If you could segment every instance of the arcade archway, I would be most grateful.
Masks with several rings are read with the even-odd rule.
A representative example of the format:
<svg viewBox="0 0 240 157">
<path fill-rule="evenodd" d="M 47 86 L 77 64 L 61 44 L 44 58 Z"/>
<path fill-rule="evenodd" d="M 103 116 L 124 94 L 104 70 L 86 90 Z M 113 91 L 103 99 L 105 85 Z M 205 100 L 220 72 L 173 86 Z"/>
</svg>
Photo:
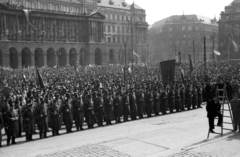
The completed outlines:
<svg viewBox="0 0 240 157">
<path fill-rule="evenodd" d="M 43 50 L 41 48 L 37 48 L 35 51 L 35 63 L 37 67 L 43 67 L 44 65 L 44 61 Z"/>
<path fill-rule="evenodd" d="M 76 66 L 77 60 L 77 53 L 76 49 L 72 48 L 71 50 L 70 48 L 69 55 L 69 60 L 70 66 Z"/>
<path fill-rule="evenodd" d="M 16 69 L 14 68 L 18 68 L 18 53 L 16 49 L 15 48 L 11 48 L 9 49 L 10 57 L 10 67 Z"/>
<path fill-rule="evenodd" d="M 67 58 L 66 50 L 64 48 L 60 48 L 62 49 L 59 49 L 58 54 L 58 65 L 63 67 L 66 66 L 66 62 Z"/>
<path fill-rule="evenodd" d="M 27 67 L 32 65 L 31 60 L 31 50 L 30 52 L 29 48 L 24 48 L 22 51 L 22 67 L 26 68 Z"/>
<path fill-rule="evenodd" d="M 0 65 L 2 68 L 3 64 L 3 55 L 1 49 L 0 50 Z"/>
<path fill-rule="evenodd" d="M 95 51 L 95 65 L 101 65 L 102 63 L 102 54 L 101 49 L 97 48 Z"/>
<path fill-rule="evenodd" d="M 109 63 L 111 64 L 115 64 L 115 53 L 113 49 L 111 49 L 109 53 Z"/>
<path fill-rule="evenodd" d="M 47 51 L 47 63 L 48 67 L 54 67 L 56 64 L 55 56 L 55 52 L 53 48 L 49 48 Z"/>
</svg>

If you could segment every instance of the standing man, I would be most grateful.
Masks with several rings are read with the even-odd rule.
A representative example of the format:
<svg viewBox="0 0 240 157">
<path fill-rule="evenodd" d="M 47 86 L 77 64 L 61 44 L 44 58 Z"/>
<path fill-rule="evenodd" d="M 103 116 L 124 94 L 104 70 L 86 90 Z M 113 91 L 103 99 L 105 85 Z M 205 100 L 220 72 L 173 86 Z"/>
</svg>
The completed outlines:
<svg viewBox="0 0 240 157">
<path fill-rule="evenodd" d="M 72 131 L 72 121 L 73 123 L 71 109 L 71 104 L 69 99 L 66 99 L 64 104 L 62 108 L 63 119 L 64 125 L 65 123 L 67 133 L 73 132 Z"/>
<path fill-rule="evenodd" d="M 2 147 L 2 130 L 4 127 L 4 123 L 2 113 L 2 108 L 1 107 L 3 106 L 0 106 L 0 147 Z M 1 100 L 0 99 L 0 101 L 1 101 Z"/>
<path fill-rule="evenodd" d="M 114 110 L 114 114 L 116 122 L 117 123 L 121 123 L 121 119 L 122 111 L 121 113 L 122 109 L 122 99 L 119 92 L 116 92 L 116 95 L 113 101 L 115 102 L 113 102 Z"/>
<path fill-rule="evenodd" d="M 40 139 L 44 138 L 42 137 L 47 138 L 48 122 L 47 107 L 47 105 L 43 102 L 45 101 L 41 100 L 40 104 L 36 110 L 36 111 L 37 127 L 38 125 Z"/>
<path fill-rule="evenodd" d="M 81 96 L 80 97 L 75 94 L 74 99 L 72 103 L 73 120 L 75 121 L 75 125 L 78 132 L 80 130 L 78 129 L 83 130 L 82 126 L 84 121 L 84 113 L 83 102 Z"/>
<path fill-rule="evenodd" d="M 130 105 L 129 107 L 130 103 L 129 96 L 127 91 L 126 91 L 123 97 L 123 110 L 124 122 L 128 121 L 128 117 L 130 113 Z"/>
<path fill-rule="evenodd" d="M 238 93 L 234 93 L 233 96 L 233 98 L 230 102 L 233 115 L 234 129 L 235 133 L 237 130 L 240 132 L 240 100 L 238 98 Z"/>
<path fill-rule="evenodd" d="M 139 118 L 142 119 L 143 117 L 145 106 L 145 95 L 143 91 L 142 90 L 141 88 L 137 95 L 137 105 L 139 106 L 137 106 Z"/>
<path fill-rule="evenodd" d="M 34 129 L 35 129 L 33 118 L 34 120 L 34 113 L 32 105 L 33 105 L 32 102 L 32 101 L 30 98 L 27 103 L 28 103 L 27 106 L 24 111 L 23 115 L 23 119 L 25 124 L 26 140 L 28 141 L 32 140 L 32 134 L 34 133 Z"/>
<path fill-rule="evenodd" d="M 209 121 L 209 131 L 212 133 L 216 133 L 213 131 L 214 127 L 214 121 L 215 117 L 218 117 L 218 124 L 216 125 L 221 126 L 222 126 L 223 117 L 221 113 L 220 114 L 220 110 L 221 106 L 219 102 L 217 102 L 217 98 L 215 94 L 215 92 L 212 93 L 212 98 L 209 97 L 209 102 L 208 100 L 206 108 L 207 112 L 207 116 Z"/>
<path fill-rule="evenodd" d="M 60 119 L 61 115 L 60 106 L 58 105 L 57 104 L 56 100 L 53 100 L 53 103 L 51 103 L 50 110 L 49 109 L 51 119 L 50 124 L 50 125 L 52 129 L 52 134 L 53 136 L 58 135 L 59 135 L 59 131 L 61 127 L 61 124 Z"/>
</svg>

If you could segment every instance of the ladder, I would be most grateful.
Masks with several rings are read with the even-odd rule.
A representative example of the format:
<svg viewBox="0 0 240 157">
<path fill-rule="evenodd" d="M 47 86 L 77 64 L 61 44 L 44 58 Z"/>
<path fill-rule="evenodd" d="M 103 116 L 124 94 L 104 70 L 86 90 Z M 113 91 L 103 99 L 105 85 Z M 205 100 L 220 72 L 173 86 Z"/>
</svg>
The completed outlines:
<svg viewBox="0 0 240 157">
<path fill-rule="evenodd" d="M 216 93 L 217 97 L 217 101 L 221 104 L 221 113 L 223 117 L 223 119 L 221 127 L 221 133 L 214 133 L 217 134 L 221 134 L 222 137 L 223 135 L 223 130 L 227 130 L 232 131 L 234 130 L 234 126 L 233 121 L 232 112 L 229 100 L 227 94 L 226 87 L 225 85 L 223 89 L 219 89 L 217 86 Z M 232 125 L 233 129 L 226 128 L 225 129 L 223 124 L 228 124 Z M 208 136 L 207 138 L 209 138 L 210 131 L 209 129 Z M 230 115 L 226 115 L 226 112 L 230 113 L 228 114 Z M 227 119 L 230 121 L 225 121 Z"/>
</svg>

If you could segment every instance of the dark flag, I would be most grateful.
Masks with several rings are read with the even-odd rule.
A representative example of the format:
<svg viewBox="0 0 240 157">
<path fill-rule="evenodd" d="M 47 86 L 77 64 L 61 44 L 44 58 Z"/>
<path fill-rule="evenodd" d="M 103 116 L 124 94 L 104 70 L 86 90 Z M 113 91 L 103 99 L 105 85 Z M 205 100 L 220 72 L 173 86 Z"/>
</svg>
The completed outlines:
<svg viewBox="0 0 240 157">
<path fill-rule="evenodd" d="M 190 75 L 192 73 L 193 69 L 193 64 L 191 58 L 191 54 L 189 54 L 189 58 L 190 70 Z"/>
<path fill-rule="evenodd" d="M 162 80 L 164 85 L 171 83 L 169 82 L 174 82 L 175 80 L 175 68 L 176 60 L 170 60 L 166 61 L 160 62 L 160 67 L 162 76 Z"/>
<path fill-rule="evenodd" d="M 36 66 L 36 80 L 37 84 L 40 88 L 44 88 L 45 87 L 41 74 L 40 74 L 38 69 Z"/>
</svg>

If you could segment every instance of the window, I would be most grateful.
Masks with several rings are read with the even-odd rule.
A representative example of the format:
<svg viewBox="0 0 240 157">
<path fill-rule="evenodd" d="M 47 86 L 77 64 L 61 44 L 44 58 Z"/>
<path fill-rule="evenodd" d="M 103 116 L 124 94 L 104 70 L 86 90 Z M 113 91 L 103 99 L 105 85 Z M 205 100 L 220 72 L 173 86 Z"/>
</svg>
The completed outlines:
<svg viewBox="0 0 240 157">
<path fill-rule="evenodd" d="M 114 33 L 115 31 L 115 26 L 112 26 L 113 30 Z"/>
<path fill-rule="evenodd" d="M 111 43 L 111 37 L 109 36 L 106 38 L 108 39 L 108 43 Z"/>
<path fill-rule="evenodd" d="M 106 19 L 110 18 L 108 16 L 108 14 L 105 14 Z"/>
<path fill-rule="evenodd" d="M 229 16 L 226 16 L 227 21 L 229 18 Z"/>
<path fill-rule="evenodd" d="M 192 26 L 188 26 L 188 31 L 192 31 Z"/>
<path fill-rule="evenodd" d="M 182 26 L 182 31 L 185 31 L 185 26 Z"/>
<path fill-rule="evenodd" d="M 108 32 L 111 32 L 111 26 L 108 26 Z"/>
<path fill-rule="evenodd" d="M 110 14 L 110 20 L 114 19 L 113 18 L 112 14 Z"/>
<path fill-rule="evenodd" d="M 197 32 L 199 29 L 197 26 L 196 28 Z"/>
<path fill-rule="evenodd" d="M 116 41 L 116 37 L 114 35 L 113 37 L 113 43 L 117 42 Z"/>
<path fill-rule="evenodd" d="M 117 26 L 117 32 L 120 33 L 120 28 L 121 27 Z"/>
</svg>

